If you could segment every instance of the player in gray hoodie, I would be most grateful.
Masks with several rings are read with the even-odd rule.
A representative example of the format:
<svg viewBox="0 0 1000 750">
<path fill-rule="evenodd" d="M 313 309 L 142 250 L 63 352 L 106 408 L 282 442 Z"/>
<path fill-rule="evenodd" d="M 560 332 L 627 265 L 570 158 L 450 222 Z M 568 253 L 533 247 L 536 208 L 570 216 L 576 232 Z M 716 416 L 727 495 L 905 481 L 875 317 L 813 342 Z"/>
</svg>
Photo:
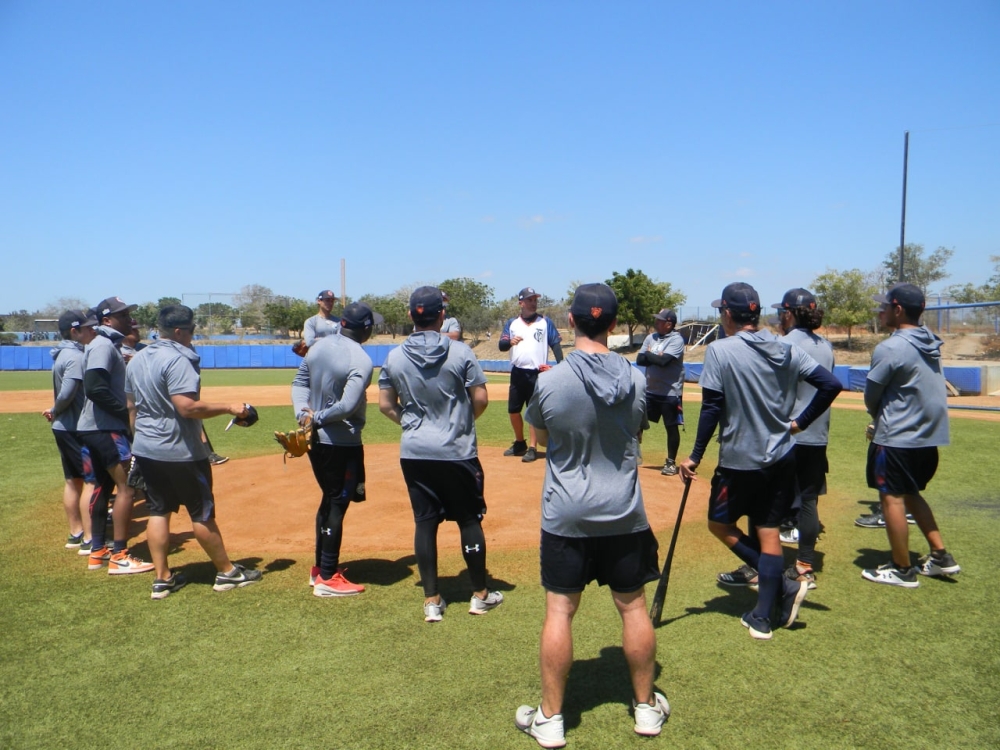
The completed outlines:
<svg viewBox="0 0 1000 750">
<path fill-rule="evenodd" d="M 918 322 L 926 304 L 922 290 L 911 284 L 899 284 L 885 294 L 873 297 L 880 304 L 879 320 L 894 333 L 874 349 L 865 388 L 865 404 L 873 420 L 873 431 L 866 470 L 868 486 L 878 490 L 893 560 L 874 569 L 865 569 L 862 574 L 868 581 L 910 588 L 919 586 L 917 574 L 932 576 L 956 574 L 962 570 L 946 549 L 932 511 L 921 493 L 935 473 L 938 463 L 938 447 L 949 443 L 946 385 L 941 368 L 941 340 Z M 910 561 L 906 512 L 911 512 L 932 550 L 913 567 Z"/>
<path fill-rule="evenodd" d="M 400 445 L 400 463 L 407 486 L 415 521 L 415 553 L 425 595 L 424 612 L 426 622 L 440 622 L 446 605 L 438 589 L 437 562 L 437 529 L 443 520 L 454 520 L 459 526 L 462 550 L 473 588 L 469 614 L 483 615 L 503 603 L 503 594 L 487 589 L 486 546 L 481 523 L 485 510 L 483 470 L 478 458 L 475 421 L 489 405 L 485 376 L 471 348 L 440 333 L 445 314 L 443 295 L 436 287 L 420 287 L 411 294 L 409 314 L 415 330 L 400 347 L 391 350 L 379 374 L 379 410 L 403 429 Z"/>
</svg>

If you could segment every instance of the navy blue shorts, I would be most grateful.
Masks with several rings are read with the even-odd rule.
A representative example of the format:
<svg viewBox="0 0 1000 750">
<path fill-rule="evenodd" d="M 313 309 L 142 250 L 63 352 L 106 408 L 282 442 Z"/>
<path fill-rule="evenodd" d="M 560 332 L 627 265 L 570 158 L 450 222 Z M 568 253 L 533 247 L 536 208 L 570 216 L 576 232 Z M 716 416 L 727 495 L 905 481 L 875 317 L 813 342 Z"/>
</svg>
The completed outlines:
<svg viewBox="0 0 1000 750">
<path fill-rule="evenodd" d="M 789 513 L 796 493 L 796 467 L 794 449 L 772 466 L 756 470 L 737 470 L 717 467 L 711 483 L 708 518 L 716 523 L 733 524 L 746 515 L 753 527 L 776 528 Z"/>
<path fill-rule="evenodd" d="M 149 515 L 161 517 L 178 511 L 181 506 L 186 508 L 193 522 L 202 523 L 215 518 L 215 510 L 211 467 L 208 458 L 196 461 L 169 462 L 135 456 L 146 484 L 146 502 Z"/>
<path fill-rule="evenodd" d="M 662 416 L 664 427 L 684 425 L 682 403 L 682 399 L 678 397 L 647 394 L 647 417 L 650 422 L 658 423 Z"/>
<path fill-rule="evenodd" d="M 508 403 L 508 413 L 519 413 L 534 393 L 539 371 L 512 367 L 510 381 Z"/>
<path fill-rule="evenodd" d="M 454 521 L 460 523 L 473 519 L 481 520 L 487 511 L 484 496 L 484 479 L 482 467 L 478 458 L 461 461 L 401 459 L 400 464 L 408 491 L 415 522 L 437 519 Z"/>
<path fill-rule="evenodd" d="M 84 456 L 84 469 L 86 481 L 100 485 L 111 479 L 108 471 L 116 465 L 129 463 L 132 456 L 128 437 L 124 432 L 108 431 L 90 431 L 76 433 L 88 451 Z M 125 466 L 123 470 L 127 473 L 129 467 Z"/>
<path fill-rule="evenodd" d="M 363 494 L 359 497 L 357 493 L 358 485 L 365 483 L 364 446 L 336 446 L 324 444 L 316 441 L 308 453 L 314 475 L 323 493 L 323 500 L 344 506 L 352 501 L 360 502 L 366 498 Z"/>
<path fill-rule="evenodd" d="M 53 434 L 60 453 L 64 475 L 66 480 L 79 479 L 85 479 L 87 475 L 84 466 L 84 454 L 87 450 L 74 432 L 62 430 L 52 430 Z"/>
<path fill-rule="evenodd" d="M 883 494 L 896 495 L 914 495 L 924 490 L 937 471 L 939 456 L 937 447 L 911 448 L 903 448 L 883 446 L 872 443 L 869 445 L 866 472 L 868 486 Z"/>
<path fill-rule="evenodd" d="M 629 593 L 640 590 L 645 584 L 659 579 L 658 543 L 651 530 L 647 529 L 634 533 L 602 537 L 565 537 L 542 531 L 540 544 L 541 576 L 543 588 L 554 593 L 571 594 L 582 592 L 592 580 L 619 593 Z"/>
</svg>

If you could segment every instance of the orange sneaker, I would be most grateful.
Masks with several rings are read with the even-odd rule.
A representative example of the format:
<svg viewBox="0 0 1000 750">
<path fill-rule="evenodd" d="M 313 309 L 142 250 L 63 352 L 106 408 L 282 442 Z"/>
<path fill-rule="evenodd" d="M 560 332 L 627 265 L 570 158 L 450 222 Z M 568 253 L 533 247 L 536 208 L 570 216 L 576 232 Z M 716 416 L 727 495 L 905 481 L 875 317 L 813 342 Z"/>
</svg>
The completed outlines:
<svg viewBox="0 0 1000 750">
<path fill-rule="evenodd" d="M 92 549 L 89 555 L 88 562 L 88 570 L 98 570 L 108 565 L 111 558 L 111 550 L 105 546 L 98 548 Z"/>
<path fill-rule="evenodd" d="M 128 549 L 111 555 L 109 563 L 109 575 L 119 575 L 145 573 L 154 570 L 154 564 L 146 562 L 129 554 Z"/>
<path fill-rule="evenodd" d="M 365 588 L 363 585 L 352 583 L 345 578 L 341 570 L 339 570 L 328 579 L 324 579 L 321 575 L 317 576 L 313 592 L 316 597 L 334 597 L 355 595 L 364 592 Z"/>
</svg>

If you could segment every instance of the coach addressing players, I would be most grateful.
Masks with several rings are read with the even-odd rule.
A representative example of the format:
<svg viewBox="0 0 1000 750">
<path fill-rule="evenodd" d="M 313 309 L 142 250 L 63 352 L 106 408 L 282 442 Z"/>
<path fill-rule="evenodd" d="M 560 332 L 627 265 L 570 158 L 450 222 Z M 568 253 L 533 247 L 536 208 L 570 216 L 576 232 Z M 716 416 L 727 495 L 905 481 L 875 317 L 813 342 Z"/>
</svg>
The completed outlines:
<svg viewBox="0 0 1000 750">
<path fill-rule="evenodd" d="M 547 352 L 551 347 L 556 364 L 562 361 L 561 337 L 552 321 L 536 312 L 540 295 L 531 287 L 526 287 L 518 293 L 520 316 L 508 320 L 504 327 L 498 346 L 501 352 L 510 351 L 512 364 L 508 404 L 508 412 L 514 435 L 514 444 L 504 452 L 504 456 L 521 456 L 523 462 L 531 462 L 537 459 L 537 438 L 533 425 L 529 432 L 530 443 L 524 440 L 524 422 L 520 411 L 531 398 L 539 372 L 548 369 Z"/>
</svg>

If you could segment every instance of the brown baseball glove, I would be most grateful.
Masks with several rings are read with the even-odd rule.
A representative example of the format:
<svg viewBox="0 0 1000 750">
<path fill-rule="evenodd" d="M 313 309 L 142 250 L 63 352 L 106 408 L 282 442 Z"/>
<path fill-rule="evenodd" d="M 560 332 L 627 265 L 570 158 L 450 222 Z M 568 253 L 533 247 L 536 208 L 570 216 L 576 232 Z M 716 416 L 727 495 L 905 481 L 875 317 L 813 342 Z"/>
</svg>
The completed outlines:
<svg viewBox="0 0 1000 750">
<path fill-rule="evenodd" d="M 293 344 L 291 348 L 294 353 L 300 357 L 304 357 L 308 351 L 309 348 L 304 341 L 305 340 L 301 340 Z"/>
<path fill-rule="evenodd" d="M 311 423 L 303 427 L 286 432 L 274 431 L 274 439 L 283 447 L 285 458 L 290 457 L 300 457 L 310 450 L 313 437 L 313 428 Z"/>
</svg>

